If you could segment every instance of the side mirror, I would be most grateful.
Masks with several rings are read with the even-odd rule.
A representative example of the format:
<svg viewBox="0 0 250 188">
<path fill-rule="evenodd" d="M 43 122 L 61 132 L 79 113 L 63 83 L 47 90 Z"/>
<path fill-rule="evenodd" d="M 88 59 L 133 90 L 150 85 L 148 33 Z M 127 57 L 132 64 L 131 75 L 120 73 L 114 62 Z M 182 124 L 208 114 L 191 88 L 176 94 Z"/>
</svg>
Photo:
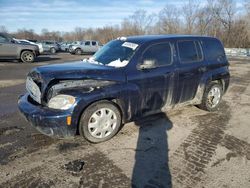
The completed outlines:
<svg viewBox="0 0 250 188">
<path fill-rule="evenodd" d="M 156 67 L 155 62 L 156 61 L 151 59 L 149 60 L 144 60 L 142 64 L 138 67 L 140 67 L 140 69 L 146 69 L 155 68 Z"/>
</svg>

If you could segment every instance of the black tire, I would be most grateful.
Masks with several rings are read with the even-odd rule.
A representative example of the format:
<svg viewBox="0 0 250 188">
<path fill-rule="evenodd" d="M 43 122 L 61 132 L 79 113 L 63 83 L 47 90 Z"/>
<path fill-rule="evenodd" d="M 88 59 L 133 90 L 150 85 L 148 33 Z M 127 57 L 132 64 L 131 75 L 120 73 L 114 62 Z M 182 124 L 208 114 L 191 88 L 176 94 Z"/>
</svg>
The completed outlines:
<svg viewBox="0 0 250 188">
<path fill-rule="evenodd" d="M 53 46 L 51 49 L 50 47 L 50 52 L 53 54 L 57 53 L 56 52 L 56 50 Z"/>
<path fill-rule="evenodd" d="M 77 55 L 81 55 L 82 54 L 82 50 L 78 48 L 78 49 L 75 50 L 75 54 Z"/>
<path fill-rule="evenodd" d="M 21 54 L 21 61 L 25 63 L 30 63 L 34 62 L 34 60 L 35 56 L 34 56 L 33 52 L 29 51 L 23 51 Z"/>
<path fill-rule="evenodd" d="M 81 116 L 79 126 L 79 131 L 80 135 L 90 142 L 95 143 L 103 142 L 108 140 L 110 139 L 117 134 L 120 129 L 122 124 L 121 121 L 121 114 L 119 109 L 112 103 L 108 101 L 101 101 L 94 103 L 87 107 Z M 107 121 L 103 121 L 103 119 L 99 121 L 100 123 L 96 126 L 99 128 L 90 128 L 88 124 L 92 122 L 93 116 L 102 111 L 100 110 L 105 108 L 110 110 L 116 115 L 109 117 L 117 123 L 110 125 L 111 128 L 112 126 L 112 132 L 108 133 L 108 130 L 106 130 L 105 126 L 108 126 Z M 97 138 L 97 136 L 101 136 L 102 132 L 104 132 L 105 129 L 105 131 L 104 135 L 106 134 L 108 135 L 102 138 Z M 105 116 L 107 116 L 110 112 L 106 115 L 106 113 L 109 111 L 105 111 Z M 101 112 L 99 117 L 102 117 Z M 93 134 L 96 133 L 94 137 Z M 100 131 L 100 135 L 98 135 L 99 133 Z M 95 123 L 96 119 L 94 122 Z"/>
<path fill-rule="evenodd" d="M 220 104 L 223 92 L 221 84 L 216 83 L 214 82 L 210 82 L 207 86 L 203 95 L 202 102 L 200 105 L 198 105 L 199 108 L 204 110 L 212 112 L 212 111 L 216 111 L 218 108 L 219 104 Z M 215 97 L 211 97 L 210 91 L 211 93 L 213 89 L 215 89 L 216 87 L 216 89 L 219 93 L 218 102 L 216 99 L 216 101 L 213 105 L 213 101 Z"/>
</svg>

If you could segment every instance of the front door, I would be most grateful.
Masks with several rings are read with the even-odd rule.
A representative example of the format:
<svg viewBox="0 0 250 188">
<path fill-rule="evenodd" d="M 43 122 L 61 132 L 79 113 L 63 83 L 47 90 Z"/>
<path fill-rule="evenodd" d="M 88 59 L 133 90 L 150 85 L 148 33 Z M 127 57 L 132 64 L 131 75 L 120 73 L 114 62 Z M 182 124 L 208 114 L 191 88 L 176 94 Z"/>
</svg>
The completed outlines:
<svg viewBox="0 0 250 188">
<path fill-rule="evenodd" d="M 139 92 L 139 96 L 136 100 L 138 105 L 138 110 L 136 114 L 141 115 L 161 110 L 164 106 L 172 104 L 172 98 L 175 85 L 175 77 L 176 79 L 175 70 L 175 65 L 173 59 L 173 51 L 172 44 L 169 42 L 160 43 L 154 44 L 150 46 L 143 52 L 141 57 L 138 63 L 137 70 L 135 73 L 130 74 L 128 81 L 134 83 L 138 88 Z M 148 64 L 148 63 L 152 64 L 152 67 L 147 67 L 143 68 L 140 64 Z"/>
<path fill-rule="evenodd" d="M 12 43 L 10 40 L 3 35 L 0 35 L 0 56 L 3 57 L 7 58 L 12 57 L 17 57 L 17 44 Z"/>
</svg>

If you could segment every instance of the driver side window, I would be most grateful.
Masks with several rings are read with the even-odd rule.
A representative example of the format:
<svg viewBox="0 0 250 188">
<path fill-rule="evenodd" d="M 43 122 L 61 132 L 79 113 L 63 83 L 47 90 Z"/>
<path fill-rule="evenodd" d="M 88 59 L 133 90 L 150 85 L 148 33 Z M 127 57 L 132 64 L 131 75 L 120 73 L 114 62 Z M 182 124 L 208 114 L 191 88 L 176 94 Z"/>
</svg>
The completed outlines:
<svg viewBox="0 0 250 188">
<path fill-rule="evenodd" d="M 165 43 L 161 43 L 152 45 L 143 53 L 142 62 L 143 63 L 147 61 L 149 61 L 153 63 L 154 65 L 154 67 L 158 67 L 170 65 L 172 62 L 172 52 L 171 47 L 169 42 Z"/>
<path fill-rule="evenodd" d="M 0 43 L 4 43 L 8 42 L 7 38 L 3 37 L 5 36 L 0 35 Z"/>
</svg>

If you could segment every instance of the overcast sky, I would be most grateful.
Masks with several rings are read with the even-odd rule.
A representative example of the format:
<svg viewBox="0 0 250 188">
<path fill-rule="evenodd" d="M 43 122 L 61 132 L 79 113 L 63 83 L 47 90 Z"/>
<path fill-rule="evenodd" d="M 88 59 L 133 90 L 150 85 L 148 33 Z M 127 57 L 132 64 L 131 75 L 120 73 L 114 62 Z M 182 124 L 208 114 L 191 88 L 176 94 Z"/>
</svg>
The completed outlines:
<svg viewBox="0 0 250 188">
<path fill-rule="evenodd" d="M 20 28 L 31 29 L 39 33 L 44 28 L 56 31 L 71 31 L 76 27 L 92 28 L 101 27 L 107 25 L 112 25 L 119 24 L 122 20 L 122 19 L 127 17 L 137 10 L 142 9 L 146 10 L 149 14 L 154 13 L 158 13 L 167 3 L 180 6 L 188 0 L 115 0 L 45 0 L 0 0 L 0 25 L 3 25 L 11 32 L 15 31 Z M 238 9 L 242 9 L 244 0 L 236 0 Z"/>
</svg>

